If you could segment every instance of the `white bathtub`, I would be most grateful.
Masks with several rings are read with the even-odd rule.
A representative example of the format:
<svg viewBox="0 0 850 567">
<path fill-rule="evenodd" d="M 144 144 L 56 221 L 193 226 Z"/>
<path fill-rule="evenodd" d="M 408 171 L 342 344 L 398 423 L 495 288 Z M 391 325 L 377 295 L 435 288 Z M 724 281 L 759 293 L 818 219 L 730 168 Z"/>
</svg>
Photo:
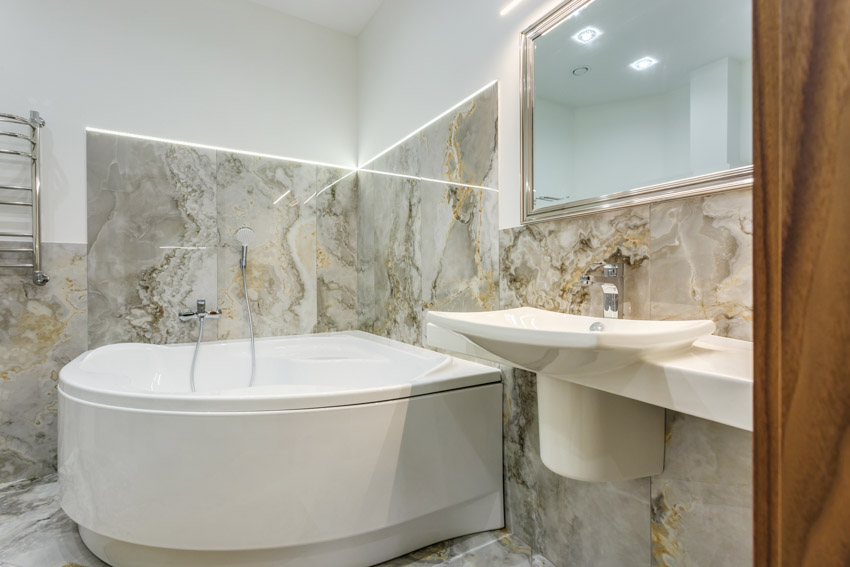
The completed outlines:
<svg viewBox="0 0 850 567">
<path fill-rule="evenodd" d="M 193 345 L 160 346 L 133 344 L 108 345 L 83 354 L 60 371 L 60 461 L 61 507 L 79 526 L 84 542 L 97 556 L 117 567 L 184 566 L 367 567 L 450 537 L 502 527 L 501 382 L 495 369 L 359 332 L 347 332 L 257 340 L 257 386 L 246 388 L 251 363 L 246 341 L 203 343 L 198 360 L 196 393 L 189 392 L 189 369 Z"/>
</svg>

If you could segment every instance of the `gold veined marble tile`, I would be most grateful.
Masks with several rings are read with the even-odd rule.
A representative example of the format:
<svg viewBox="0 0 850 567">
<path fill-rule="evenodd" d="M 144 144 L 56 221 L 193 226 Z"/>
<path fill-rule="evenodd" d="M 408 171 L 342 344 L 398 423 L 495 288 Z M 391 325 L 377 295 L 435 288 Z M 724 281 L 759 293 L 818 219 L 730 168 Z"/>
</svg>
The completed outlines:
<svg viewBox="0 0 850 567">
<path fill-rule="evenodd" d="M 57 385 L 60 368 L 87 349 L 86 330 L 87 311 L 86 306 L 85 245 L 43 243 L 43 264 L 52 281 L 44 286 L 34 286 L 28 272 L 23 270 L 0 270 L 0 355 L 0 484 L 20 479 L 42 476 L 56 470 L 56 447 Z"/>
<path fill-rule="evenodd" d="M 660 320 L 708 318 L 715 321 L 718 335 L 752 341 L 753 302 L 752 292 L 752 192 L 747 190 L 652 204 L 650 222 L 652 270 L 650 285 L 652 319 Z"/>
<path fill-rule="evenodd" d="M 179 321 L 177 314 L 181 309 L 195 306 L 195 299 L 205 299 L 213 306 L 216 296 L 216 249 L 218 242 L 215 205 L 215 152 L 186 146 L 87 132 L 88 176 L 88 286 L 89 342 L 91 347 L 122 342 L 139 342 L 159 344 L 193 341 L 198 331 L 195 325 Z M 207 326 L 207 338 L 216 338 L 215 321 Z"/>
<path fill-rule="evenodd" d="M 377 171 L 416 176 L 457 183 L 497 188 L 498 170 L 497 164 L 498 106 L 498 86 L 494 84 L 470 100 L 458 106 L 365 167 Z"/>
<path fill-rule="evenodd" d="M 622 210 L 528 225 L 500 231 L 501 308 L 528 306 L 555 311 L 591 316 L 601 316 L 602 308 L 600 286 L 581 286 L 580 275 L 594 261 L 622 261 L 625 265 L 624 313 L 627 318 L 640 319 L 649 318 L 649 206 L 641 206 Z"/>
<path fill-rule="evenodd" d="M 610 567 L 647 567 L 650 553 L 649 478 L 613 483 L 591 483 L 564 478 L 547 469 L 540 458 L 537 404 L 536 378 L 533 373 L 508 368 L 503 373 L 505 392 L 503 415 L 506 503 L 506 528 L 557 565 L 588 565 Z"/>
<path fill-rule="evenodd" d="M 217 276 L 219 306 L 223 313 L 218 323 L 219 339 L 247 338 L 249 334 L 240 264 L 241 246 L 233 236 L 240 227 L 249 226 L 256 232 L 248 250 L 247 280 L 256 337 L 288 335 L 314 332 L 317 320 L 316 291 L 316 215 L 317 165 L 217 151 L 216 160 L 218 249 Z"/>
<path fill-rule="evenodd" d="M 362 330 L 411 344 L 421 344 L 422 306 L 422 281 L 420 181 L 371 173 L 360 172 L 358 181 L 357 260 L 358 327 Z"/>
<path fill-rule="evenodd" d="M 357 231 L 358 205 L 358 177 L 354 172 L 320 167 L 318 176 L 320 192 L 317 197 L 317 274 L 318 332 L 349 330 L 357 328 Z"/>
</svg>

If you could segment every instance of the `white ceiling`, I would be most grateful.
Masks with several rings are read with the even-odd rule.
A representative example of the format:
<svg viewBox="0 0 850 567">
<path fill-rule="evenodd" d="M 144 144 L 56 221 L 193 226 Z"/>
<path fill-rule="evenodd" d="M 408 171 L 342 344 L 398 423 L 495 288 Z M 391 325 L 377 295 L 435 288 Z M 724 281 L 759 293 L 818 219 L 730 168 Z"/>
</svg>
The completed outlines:
<svg viewBox="0 0 850 567">
<path fill-rule="evenodd" d="M 253 2 L 292 16 L 332 29 L 355 36 L 359 35 L 383 0 L 248 0 Z"/>
</svg>

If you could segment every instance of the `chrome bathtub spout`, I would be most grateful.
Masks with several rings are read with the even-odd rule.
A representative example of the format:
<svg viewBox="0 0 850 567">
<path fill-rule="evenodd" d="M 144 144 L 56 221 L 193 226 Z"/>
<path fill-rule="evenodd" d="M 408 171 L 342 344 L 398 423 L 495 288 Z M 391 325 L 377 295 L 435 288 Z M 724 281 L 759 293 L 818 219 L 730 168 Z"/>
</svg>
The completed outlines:
<svg viewBox="0 0 850 567">
<path fill-rule="evenodd" d="M 199 323 L 198 335 L 193 355 L 190 371 L 190 388 L 192 392 L 196 392 L 195 383 L 195 370 L 200 346 L 203 334 L 204 325 L 205 319 L 218 319 L 221 315 L 220 310 L 208 312 L 206 310 L 206 300 L 200 299 L 196 301 L 196 311 L 189 309 L 181 311 L 178 315 L 181 321 L 189 321 L 197 319 Z"/>
<path fill-rule="evenodd" d="M 624 288 L 624 263 L 614 263 L 594 262 L 587 267 L 582 274 L 580 280 L 582 285 L 586 286 L 596 283 L 600 284 L 603 292 L 603 317 L 608 318 L 623 318 L 623 303 L 620 297 Z M 602 277 L 589 274 L 601 267 L 603 271 Z"/>
</svg>

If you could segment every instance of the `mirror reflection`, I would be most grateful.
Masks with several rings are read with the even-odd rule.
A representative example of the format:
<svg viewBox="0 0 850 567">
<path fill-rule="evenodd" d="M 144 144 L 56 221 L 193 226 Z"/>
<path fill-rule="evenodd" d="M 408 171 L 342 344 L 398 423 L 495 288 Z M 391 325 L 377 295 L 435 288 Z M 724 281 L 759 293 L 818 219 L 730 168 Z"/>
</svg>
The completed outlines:
<svg viewBox="0 0 850 567">
<path fill-rule="evenodd" d="M 752 164 L 752 82 L 751 7 L 749 0 L 718 0 L 708 3 L 695 0 L 652 0 L 638 3 L 626 0 L 597 0 L 560 16 L 558 25 L 527 34 L 526 79 L 533 78 L 533 105 L 524 105 L 532 114 L 532 136 L 533 160 L 525 159 L 534 175 L 530 184 L 526 170 L 526 187 L 534 189 L 529 212 L 544 208 L 615 199 L 620 192 L 738 168 Z"/>
</svg>

